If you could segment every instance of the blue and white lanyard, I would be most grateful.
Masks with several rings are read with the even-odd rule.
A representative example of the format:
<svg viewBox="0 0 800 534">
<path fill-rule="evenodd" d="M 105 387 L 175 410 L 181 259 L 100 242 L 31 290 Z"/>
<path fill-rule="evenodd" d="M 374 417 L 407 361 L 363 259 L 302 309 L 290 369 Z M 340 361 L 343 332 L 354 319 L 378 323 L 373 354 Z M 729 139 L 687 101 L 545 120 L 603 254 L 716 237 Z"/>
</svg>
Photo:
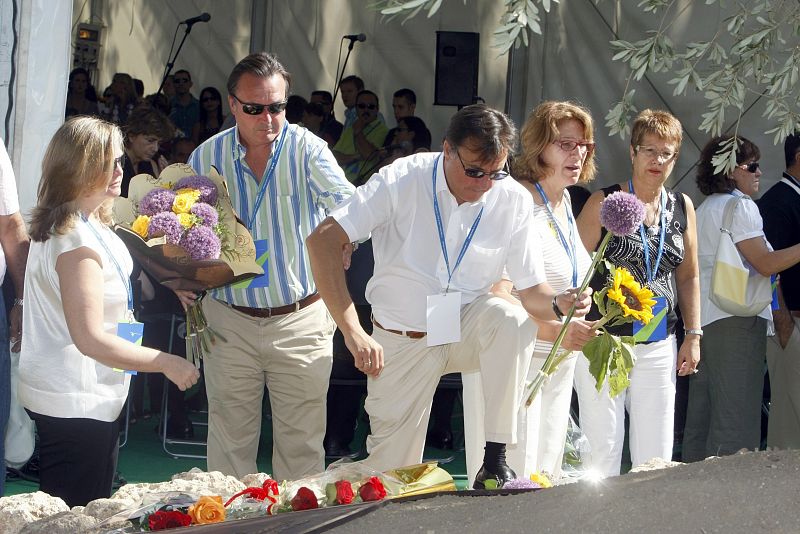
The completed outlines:
<svg viewBox="0 0 800 534">
<path fill-rule="evenodd" d="M 552 210 L 549 204 L 549 200 L 544 190 L 538 182 L 534 184 L 542 199 L 549 217 L 555 228 L 562 245 L 570 261 L 572 268 L 572 287 L 577 287 L 578 279 L 578 273 L 575 237 L 575 222 L 571 210 L 567 207 L 566 211 L 569 230 L 569 243 L 568 243 Z"/>
<path fill-rule="evenodd" d="M 245 222 L 249 231 L 252 232 L 258 211 L 266 193 L 266 190 L 274 175 L 287 133 L 287 127 L 284 125 L 272 155 L 271 162 L 265 177 L 261 182 L 252 211 Z M 241 196 L 240 205 L 240 212 L 246 214 L 245 196 L 246 186 L 242 167 L 241 158 L 236 157 L 237 143 L 232 143 L 232 155 L 239 188 Z"/>
<path fill-rule="evenodd" d="M 89 228 L 103 248 L 116 269 L 121 280 L 127 292 L 128 320 L 133 320 L 133 308 L 134 310 L 132 287 L 129 276 L 125 275 L 121 266 L 112 252 L 100 234 L 90 222 L 82 212 L 80 216 L 82 220 Z"/>
<path fill-rule="evenodd" d="M 639 225 L 640 236 L 643 243 L 646 274 L 648 283 L 652 283 L 658 270 L 663 253 L 666 230 L 666 194 L 662 187 L 660 195 L 660 229 L 659 240 L 655 264 L 654 268 L 651 267 L 649 251 L 649 243 L 645 229 L 644 221 Z M 635 194 L 632 179 L 628 182 L 630 194 Z"/>
<path fill-rule="evenodd" d="M 438 164 L 441 157 L 441 153 L 435 161 L 432 173 L 433 202 L 434 212 L 440 243 L 448 273 L 448 281 L 445 293 L 449 290 L 450 281 L 461 262 L 478 226 L 482 216 L 483 210 L 483 206 L 475 219 L 468 233 L 459 253 L 455 264 L 451 270 L 450 266 L 441 214 L 437 197 L 436 185 Z"/>
</svg>

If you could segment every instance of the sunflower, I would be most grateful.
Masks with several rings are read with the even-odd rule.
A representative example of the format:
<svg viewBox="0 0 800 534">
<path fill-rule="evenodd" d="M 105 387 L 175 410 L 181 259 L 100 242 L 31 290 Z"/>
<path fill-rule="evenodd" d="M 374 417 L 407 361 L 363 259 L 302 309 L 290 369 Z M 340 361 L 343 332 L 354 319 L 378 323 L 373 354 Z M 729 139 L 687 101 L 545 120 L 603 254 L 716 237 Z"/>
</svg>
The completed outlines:
<svg viewBox="0 0 800 534">
<path fill-rule="evenodd" d="M 630 316 L 646 324 L 653 318 L 653 314 L 652 309 L 656 302 L 653 298 L 653 292 L 645 287 L 643 287 L 637 282 L 629 271 L 623 267 L 617 267 L 614 272 L 613 286 L 609 289 L 607 294 L 610 299 L 619 304 L 624 316 Z"/>
</svg>

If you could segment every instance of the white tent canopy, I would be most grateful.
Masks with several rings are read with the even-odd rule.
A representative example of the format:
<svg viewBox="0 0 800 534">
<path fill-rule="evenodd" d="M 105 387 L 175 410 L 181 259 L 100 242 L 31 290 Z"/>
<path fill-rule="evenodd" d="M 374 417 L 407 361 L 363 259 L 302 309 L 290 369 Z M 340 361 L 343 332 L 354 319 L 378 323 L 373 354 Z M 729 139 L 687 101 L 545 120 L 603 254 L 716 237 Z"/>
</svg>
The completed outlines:
<svg viewBox="0 0 800 534">
<path fill-rule="evenodd" d="M 360 0 L 137 0 L 0 0 L 0 72 L 7 73 L 11 60 L 11 35 L 18 36 L 13 126 L 3 133 L 10 138 L 23 209 L 34 203 L 42 150 L 63 118 L 67 74 L 72 67 L 70 41 L 79 22 L 91 22 L 103 26 L 101 55 L 94 83 L 100 94 L 116 72 L 126 72 L 144 81 L 146 94 L 157 90 L 178 22 L 208 11 L 211 22 L 195 24 L 174 66 L 191 71 L 196 96 L 204 86 L 215 86 L 224 93 L 226 78 L 233 65 L 251 50 L 275 51 L 293 75 L 292 93 L 307 97 L 313 89 L 333 90 L 341 36 L 365 32 L 367 41 L 356 44 L 344 74 L 357 74 L 379 95 L 383 114 L 392 127 L 391 97 L 396 88 L 411 87 L 418 95 L 417 114 L 426 121 L 437 144 L 455 107 L 433 106 L 436 30 L 480 32 L 479 93 L 490 106 L 507 110 L 520 126 L 527 112 L 544 99 L 572 99 L 587 105 L 595 118 L 599 173 L 593 188 L 623 180 L 629 176 L 628 140 L 608 137 L 603 117 L 624 91 L 627 73 L 621 64 L 611 61 L 610 39 L 639 40 L 661 18 L 642 14 L 632 1 L 560 0 L 543 19 L 543 36 L 531 36 L 531 45 L 500 57 L 491 37 L 503 9 L 502 2 L 448 0 L 431 19 L 421 14 L 402 25 L 400 18 L 389 21 Z M 666 74 L 638 84 L 635 102 L 638 109 L 651 107 L 671 110 L 685 125 L 684 145 L 670 183 L 698 200 L 692 167 L 708 135 L 697 130 L 704 102 L 701 94 L 674 97 Z M 783 168 L 783 151 L 761 132 L 768 128 L 761 116 L 763 102 L 758 102 L 745 113 L 739 133 L 753 140 L 762 149 L 763 189 L 774 183 Z M 670 28 L 670 34 L 677 43 L 703 39 L 724 15 L 718 6 L 690 0 L 678 0 L 686 9 Z M 7 32 L 12 5 L 19 6 L 19 32 Z M 6 86 L 0 85 L 0 109 L 4 117 L 8 104 Z M 342 117 L 342 105 L 337 102 L 337 116 Z M 176 46 L 183 33 L 183 26 L 178 30 Z M 753 94 L 747 104 L 759 99 Z"/>
</svg>

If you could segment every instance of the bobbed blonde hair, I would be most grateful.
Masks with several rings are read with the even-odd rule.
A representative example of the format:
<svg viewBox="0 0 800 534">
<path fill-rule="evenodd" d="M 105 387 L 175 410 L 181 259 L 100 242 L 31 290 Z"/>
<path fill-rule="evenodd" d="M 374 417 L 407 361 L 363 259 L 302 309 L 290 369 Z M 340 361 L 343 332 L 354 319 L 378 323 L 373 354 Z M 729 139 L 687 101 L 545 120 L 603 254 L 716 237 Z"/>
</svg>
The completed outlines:
<svg viewBox="0 0 800 534">
<path fill-rule="evenodd" d="M 545 101 L 532 110 L 521 131 L 520 137 L 521 147 L 520 153 L 514 161 L 513 170 L 513 176 L 519 180 L 526 180 L 534 183 L 545 177 L 552 171 L 541 157 L 546 148 L 554 141 L 558 139 L 560 134 L 558 126 L 563 122 L 569 120 L 575 120 L 582 125 L 584 140 L 593 141 L 593 121 L 588 110 L 578 104 L 567 101 Z M 593 150 L 585 159 L 579 179 L 583 184 L 592 180 L 596 173 L 595 155 Z"/>
</svg>

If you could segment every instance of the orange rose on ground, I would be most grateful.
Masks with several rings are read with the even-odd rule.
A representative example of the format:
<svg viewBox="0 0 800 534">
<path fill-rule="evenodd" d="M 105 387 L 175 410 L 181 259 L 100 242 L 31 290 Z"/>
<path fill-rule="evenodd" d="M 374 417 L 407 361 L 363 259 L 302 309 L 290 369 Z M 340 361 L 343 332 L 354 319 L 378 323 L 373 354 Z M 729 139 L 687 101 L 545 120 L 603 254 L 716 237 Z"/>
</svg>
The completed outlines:
<svg viewBox="0 0 800 534">
<path fill-rule="evenodd" d="M 195 504 L 189 507 L 188 514 L 191 516 L 193 524 L 207 524 L 221 522 L 225 520 L 226 512 L 220 496 L 201 496 Z"/>
</svg>

